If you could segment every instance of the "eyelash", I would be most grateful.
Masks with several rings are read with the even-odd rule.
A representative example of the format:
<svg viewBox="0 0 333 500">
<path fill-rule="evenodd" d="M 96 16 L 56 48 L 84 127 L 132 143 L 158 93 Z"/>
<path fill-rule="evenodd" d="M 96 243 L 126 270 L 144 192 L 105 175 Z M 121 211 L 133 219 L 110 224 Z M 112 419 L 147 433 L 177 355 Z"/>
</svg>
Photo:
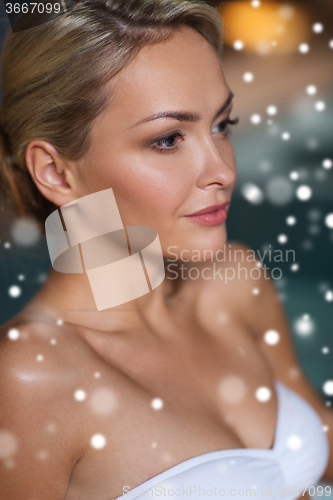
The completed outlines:
<svg viewBox="0 0 333 500">
<path fill-rule="evenodd" d="M 165 149 L 157 144 L 170 139 L 179 137 L 184 138 L 185 134 L 180 131 L 177 131 L 171 134 L 160 138 L 151 144 L 151 148 L 163 154 L 169 154 L 175 152 L 178 148 L 177 146 L 166 148 Z M 219 132 L 226 137 L 231 137 L 231 131 L 228 125 L 236 125 L 239 121 L 239 117 L 235 117 L 237 118 L 231 120 L 230 118 L 222 121 L 216 126 L 219 127 L 222 125 L 227 127 L 226 133 Z"/>
</svg>

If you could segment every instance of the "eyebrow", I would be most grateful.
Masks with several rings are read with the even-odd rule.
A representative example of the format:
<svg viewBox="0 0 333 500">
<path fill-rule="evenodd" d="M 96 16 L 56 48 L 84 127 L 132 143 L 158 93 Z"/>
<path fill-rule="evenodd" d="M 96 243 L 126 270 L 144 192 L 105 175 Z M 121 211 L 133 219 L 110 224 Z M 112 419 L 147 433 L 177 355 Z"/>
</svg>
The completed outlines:
<svg viewBox="0 0 333 500">
<path fill-rule="evenodd" d="M 138 122 L 130 128 L 136 127 L 140 124 L 151 121 L 163 118 L 169 118 L 176 119 L 182 122 L 190 122 L 194 123 L 202 119 L 202 115 L 198 113 L 192 112 L 163 111 L 158 113 L 151 115 Z M 230 91 L 229 96 L 215 115 L 213 121 L 214 121 L 227 109 L 231 102 L 234 97 L 234 93 Z"/>
</svg>

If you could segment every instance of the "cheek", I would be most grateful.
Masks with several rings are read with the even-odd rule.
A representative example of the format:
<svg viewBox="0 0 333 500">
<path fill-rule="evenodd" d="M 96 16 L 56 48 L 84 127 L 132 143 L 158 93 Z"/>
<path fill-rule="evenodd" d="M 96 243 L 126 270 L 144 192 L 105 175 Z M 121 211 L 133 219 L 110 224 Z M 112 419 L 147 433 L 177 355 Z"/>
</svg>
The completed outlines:
<svg viewBox="0 0 333 500">
<path fill-rule="evenodd" d="M 156 159 L 148 161 L 139 160 L 134 157 L 131 161 L 127 156 L 126 160 L 120 159 L 112 161 L 112 168 L 107 164 L 102 165 L 100 171 L 100 176 L 99 189 L 105 189 L 109 187 L 113 189 L 119 209 L 127 213 L 140 214 L 146 213 L 150 216 L 157 213 L 175 213 L 184 202 L 188 196 L 193 181 L 190 177 L 188 170 L 177 160 L 171 158 L 171 154 L 165 159 Z"/>
</svg>

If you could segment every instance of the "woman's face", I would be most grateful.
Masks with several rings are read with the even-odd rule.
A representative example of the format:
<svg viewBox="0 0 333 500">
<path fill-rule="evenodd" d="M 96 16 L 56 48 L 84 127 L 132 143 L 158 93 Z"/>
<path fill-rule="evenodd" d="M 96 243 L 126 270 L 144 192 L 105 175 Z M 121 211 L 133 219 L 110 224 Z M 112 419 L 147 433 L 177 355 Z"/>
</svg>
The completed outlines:
<svg viewBox="0 0 333 500">
<path fill-rule="evenodd" d="M 130 64 L 111 80 L 109 90 L 113 95 L 111 104 L 92 126 L 92 146 L 83 161 L 84 191 L 80 196 L 109 188 L 113 190 L 124 226 L 149 226 L 157 230 L 165 257 L 177 255 L 179 259 L 191 259 L 193 252 L 204 260 L 203 250 L 217 252 L 226 243 L 225 210 L 197 218 L 188 216 L 203 209 L 230 201 L 236 179 L 236 164 L 233 147 L 228 136 L 228 126 L 232 105 L 230 91 L 224 77 L 220 60 L 212 47 L 201 35 L 191 28 L 184 27 L 166 42 L 144 47 Z M 180 115 L 176 117 L 156 117 L 159 113 Z"/>
</svg>

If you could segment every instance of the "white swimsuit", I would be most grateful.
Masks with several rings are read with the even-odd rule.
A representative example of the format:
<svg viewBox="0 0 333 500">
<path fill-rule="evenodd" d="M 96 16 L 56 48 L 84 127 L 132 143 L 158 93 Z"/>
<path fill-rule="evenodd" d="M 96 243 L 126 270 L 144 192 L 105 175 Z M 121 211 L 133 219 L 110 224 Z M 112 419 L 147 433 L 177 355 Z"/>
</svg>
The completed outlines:
<svg viewBox="0 0 333 500">
<path fill-rule="evenodd" d="M 277 379 L 274 383 L 277 392 L 278 408 L 274 444 L 272 449 L 259 449 L 249 448 L 220 450 L 202 454 L 179 463 L 136 487 L 130 483 L 122 495 L 114 500 L 127 499 L 156 499 L 166 498 L 170 500 L 181 499 L 201 500 L 209 497 L 215 499 L 234 499 L 265 498 L 269 500 L 285 498 L 292 500 L 302 496 L 305 489 L 316 484 L 325 472 L 329 458 L 329 443 L 320 417 L 310 404 Z M 310 499 L 314 494 L 314 490 L 309 489 Z"/>
</svg>

